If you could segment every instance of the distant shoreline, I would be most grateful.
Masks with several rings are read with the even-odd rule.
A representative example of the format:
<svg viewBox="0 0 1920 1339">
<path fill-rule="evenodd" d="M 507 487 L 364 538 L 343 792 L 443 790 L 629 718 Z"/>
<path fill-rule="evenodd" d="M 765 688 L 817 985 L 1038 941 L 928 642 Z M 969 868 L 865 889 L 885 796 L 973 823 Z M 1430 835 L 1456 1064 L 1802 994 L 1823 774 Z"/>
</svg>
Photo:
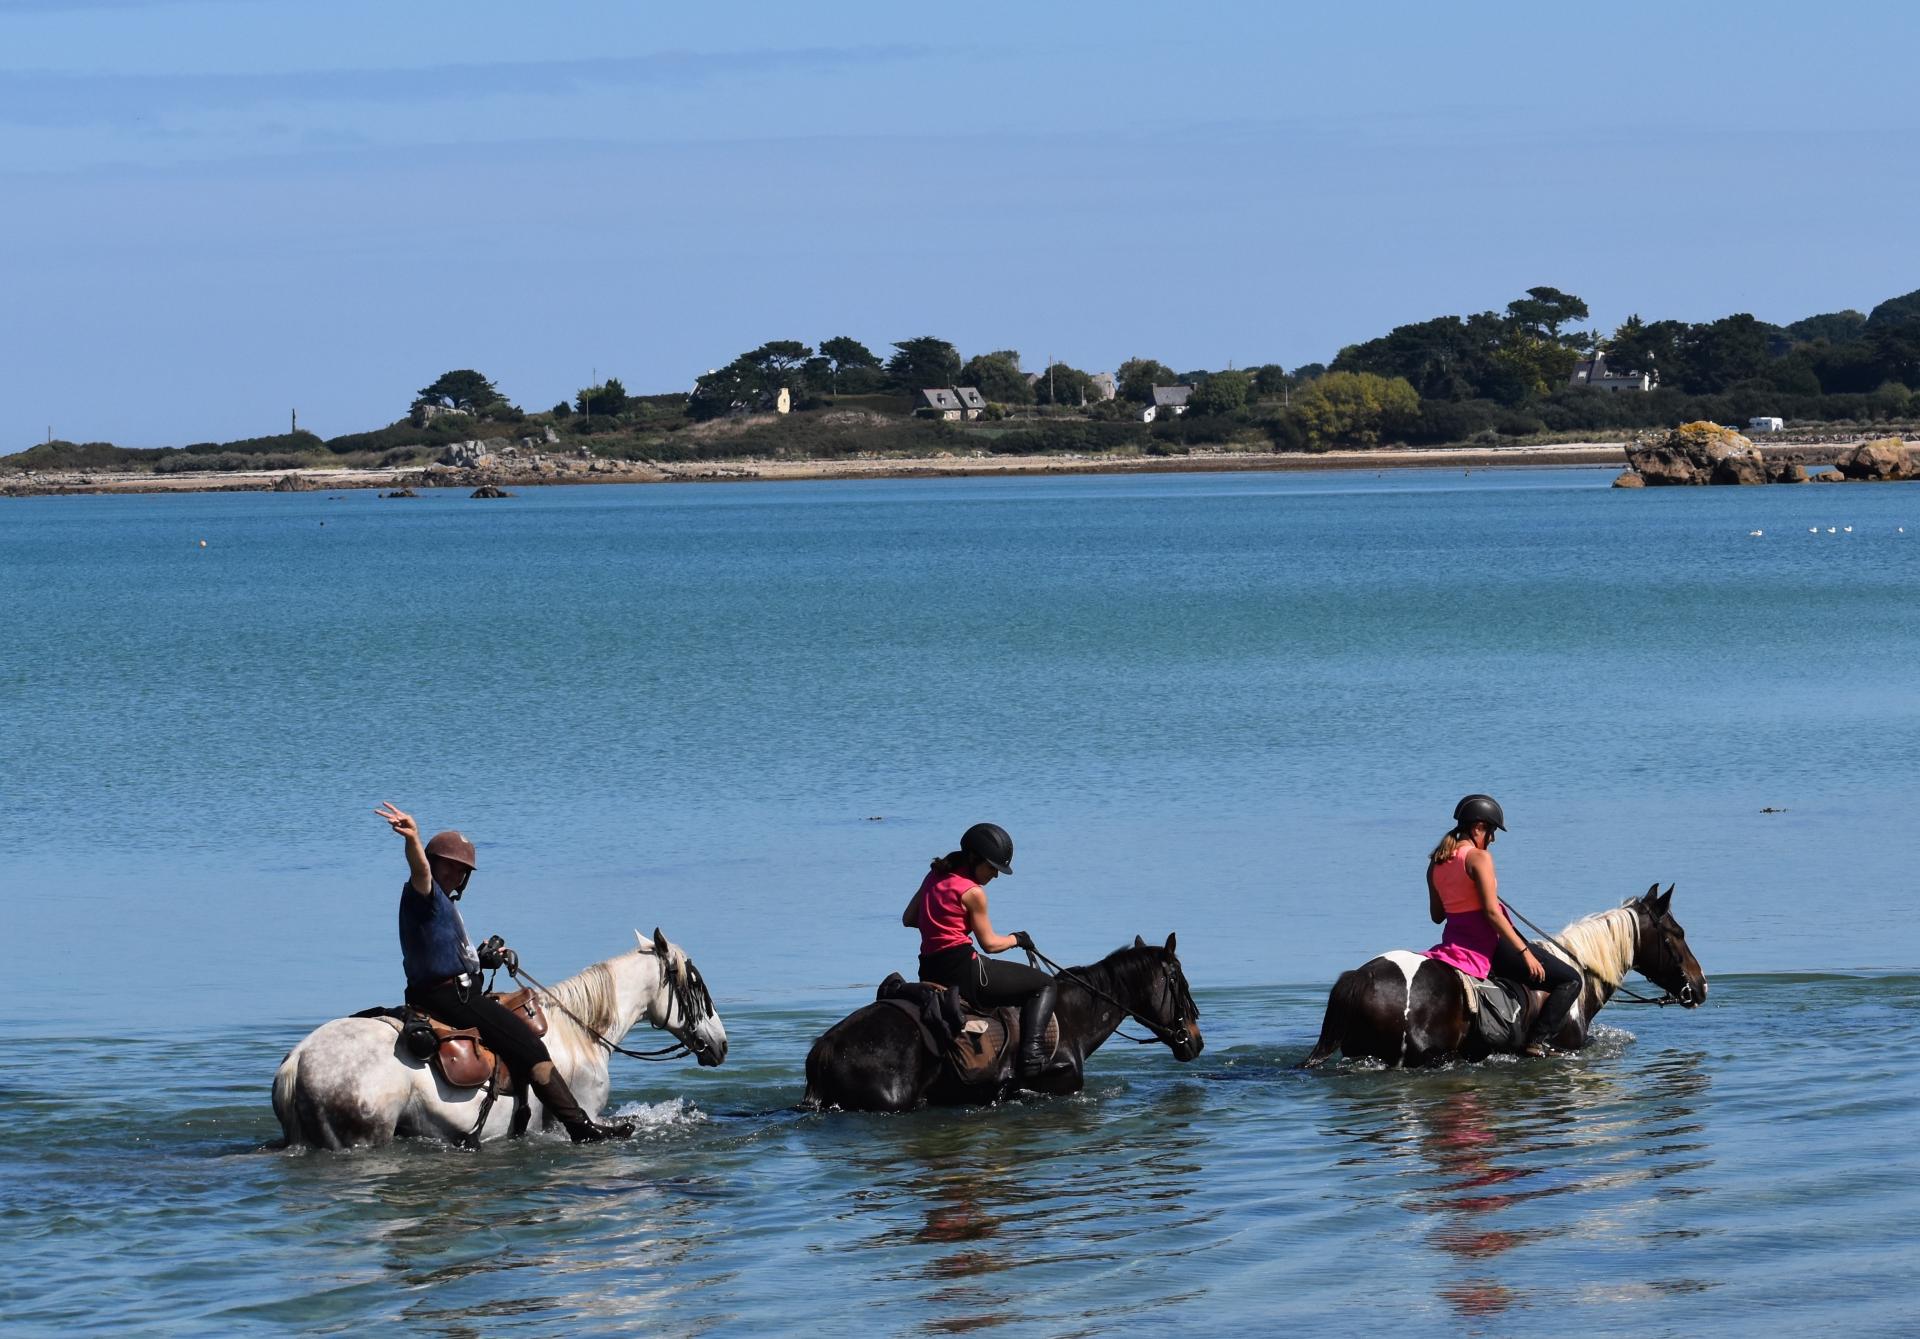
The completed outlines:
<svg viewBox="0 0 1920 1339">
<path fill-rule="evenodd" d="M 78 494 L 243 492 L 271 491 L 290 475 L 299 481 L 298 491 L 412 488 L 471 488 L 488 481 L 507 488 L 573 484 L 637 484 L 1098 474 L 1127 474 L 1599 466 L 1625 466 L 1624 446 L 1618 442 L 1587 442 L 1529 446 L 1341 450 L 1318 453 L 1204 452 L 1166 456 L 1037 455 L 1017 456 L 970 455 L 872 459 L 752 460 L 674 464 L 634 464 L 596 460 L 590 468 L 564 466 L 536 473 L 488 474 L 449 470 L 437 475 L 416 466 L 391 469 L 326 469 L 154 474 L 73 473 L 28 475 L 0 481 L 0 496 L 36 496 Z"/>
</svg>

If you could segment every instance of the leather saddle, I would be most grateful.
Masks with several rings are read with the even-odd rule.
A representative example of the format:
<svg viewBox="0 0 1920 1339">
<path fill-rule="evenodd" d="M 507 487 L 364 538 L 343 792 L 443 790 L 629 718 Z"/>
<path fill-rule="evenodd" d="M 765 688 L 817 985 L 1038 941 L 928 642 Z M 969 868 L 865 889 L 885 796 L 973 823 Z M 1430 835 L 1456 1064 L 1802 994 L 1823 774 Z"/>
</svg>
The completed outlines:
<svg viewBox="0 0 1920 1339">
<path fill-rule="evenodd" d="M 499 1091 L 511 1091 L 511 1079 L 504 1064 L 483 1042 L 478 1028 L 456 1028 L 423 1013 L 438 1043 L 429 1060 L 441 1079 L 452 1088 L 478 1088 L 493 1083 Z M 520 1015 L 536 1036 L 544 1036 L 549 1026 L 540 1000 L 530 988 L 509 993 L 496 993 L 491 996 L 505 1008 Z M 403 1012 L 399 1017 L 387 1015 L 404 1032 Z"/>
<path fill-rule="evenodd" d="M 962 1085 L 980 1085 L 998 1082 L 1009 1069 L 1020 1040 L 1020 1007 L 1011 1005 L 978 1011 L 944 985 L 926 982 L 907 982 L 896 972 L 884 980 L 876 994 L 876 1003 L 891 1005 L 909 1013 L 920 1028 L 924 1045 L 946 1061 Z M 1059 1027 L 1057 1016 L 1049 1019 L 1044 1043 L 1049 1060 L 1058 1050 Z"/>
</svg>

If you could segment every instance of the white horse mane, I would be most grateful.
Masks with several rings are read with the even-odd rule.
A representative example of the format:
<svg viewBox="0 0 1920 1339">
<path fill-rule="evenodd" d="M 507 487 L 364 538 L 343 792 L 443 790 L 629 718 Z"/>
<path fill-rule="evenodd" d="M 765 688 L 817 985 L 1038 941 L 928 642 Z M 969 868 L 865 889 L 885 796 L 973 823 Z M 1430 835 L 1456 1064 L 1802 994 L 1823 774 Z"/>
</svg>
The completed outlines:
<svg viewBox="0 0 1920 1339">
<path fill-rule="evenodd" d="M 1558 936 L 1577 957 L 1576 968 L 1584 966 L 1610 988 L 1617 988 L 1630 970 L 1637 947 L 1640 919 L 1630 907 L 1622 906 L 1589 915 L 1567 925 Z M 1563 951 L 1556 956 L 1567 957 Z"/>
<path fill-rule="evenodd" d="M 574 1016 L 595 1031 L 604 1035 L 620 1023 L 616 1016 L 618 993 L 612 972 L 606 962 L 594 964 L 554 985 L 550 993 Z"/>
</svg>

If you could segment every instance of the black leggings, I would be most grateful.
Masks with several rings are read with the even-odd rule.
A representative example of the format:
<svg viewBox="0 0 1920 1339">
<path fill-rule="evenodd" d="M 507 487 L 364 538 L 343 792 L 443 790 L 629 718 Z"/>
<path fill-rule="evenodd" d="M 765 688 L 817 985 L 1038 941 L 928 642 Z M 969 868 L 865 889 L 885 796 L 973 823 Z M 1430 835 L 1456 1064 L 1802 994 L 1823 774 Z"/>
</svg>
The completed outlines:
<svg viewBox="0 0 1920 1339">
<path fill-rule="evenodd" d="M 978 1008 L 1004 1004 L 1019 1004 L 1054 982 L 1052 977 L 1031 967 L 977 955 L 971 945 L 960 945 L 932 955 L 920 956 L 919 979 L 948 986 L 958 991 L 968 1003 Z"/>
<path fill-rule="evenodd" d="M 1532 946 L 1535 958 L 1544 970 L 1545 982 L 1535 982 L 1527 970 L 1521 955 L 1502 939 L 1497 944 L 1491 956 L 1491 975 L 1515 982 L 1529 989 L 1545 989 L 1549 995 L 1528 1033 L 1527 1042 L 1549 1042 L 1564 1022 L 1581 993 L 1583 978 L 1580 972 L 1556 955 L 1536 944 Z"/>
<path fill-rule="evenodd" d="M 531 1069 L 552 1059 L 543 1041 L 537 1037 L 521 1015 L 507 1009 L 476 986 L 463 993 L 457 985 L 445 984 L 431 988 L 407 987 L 406 1003 L 455 1028 L 477 1028 L 485 1045 L 500 1056 L 517 1082 L 527 1082 Z"/>
</svg>

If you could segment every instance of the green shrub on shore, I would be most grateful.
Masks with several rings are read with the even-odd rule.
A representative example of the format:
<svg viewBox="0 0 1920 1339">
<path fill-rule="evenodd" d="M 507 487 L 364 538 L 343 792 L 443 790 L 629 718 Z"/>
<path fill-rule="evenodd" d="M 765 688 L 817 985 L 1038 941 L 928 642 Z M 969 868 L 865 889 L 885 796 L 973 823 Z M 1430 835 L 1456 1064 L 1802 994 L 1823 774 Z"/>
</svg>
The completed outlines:
<svg viewBox="0 0 1920 1339">
<path fill-rule="evenodd" d="M 230 472 L 237 471 L 290 470 L 314 467 L 322 458 L 312 455 L 276 454 L 260 454 L 249 452 L 196 453 L 174 452 L 154 462 L 153 472 L 162 475 L 189 472 Z"/>
<path fill-rule="evenodd" d="M 128 471 L 150 464 L 170 453 L 167 448 L 123 448 L 107 442 L 76 443 L 62 440 L 55 440 L 0 458 L 0 467 L 13 471 L 57 472 L 72 471 Z"/>
</svg>

